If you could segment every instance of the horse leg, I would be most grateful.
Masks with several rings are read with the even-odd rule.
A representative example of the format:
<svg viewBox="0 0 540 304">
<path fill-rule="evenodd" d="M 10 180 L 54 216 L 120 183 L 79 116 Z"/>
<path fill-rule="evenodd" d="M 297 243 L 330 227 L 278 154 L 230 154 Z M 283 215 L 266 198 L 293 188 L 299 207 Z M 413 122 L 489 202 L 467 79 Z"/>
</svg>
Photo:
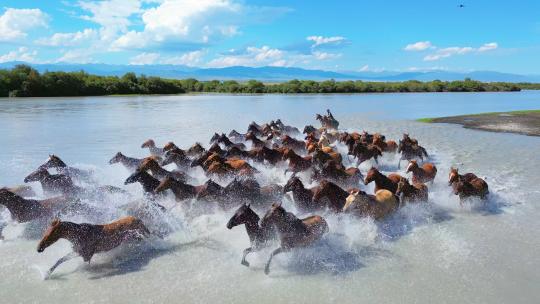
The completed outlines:
<svg viewBox="0 0 540 304">
<path fill-rule="evenodd" d="M 280 248 L 275 249 L 271 254 L 266 264 L 265 269 L 265 274 L 268 275 L 270 271 L 270 265 L 272 260 L 274 256 L 284 251 L 282 247 L 278 247 Z"/>
<path fill-rule="evenodd" d="M 71 252 L 58 260 L 48 271 L 45 276 L 45 279 L 48 279 L 54 270 L 61 264 L 65 262 L 78 256 L 79 255 L 75 252 Z"/>
<path fill-rule="evenodd" d="M 250 265 L 249 262 L 246 261 L 246 257 L 249 253 L 253 252 L 253 248 L 251 247 L 247 248 L 246 248 L 243 253 L 243 257 L 241 263 L 241 264 L 247 267 L 251 266 Z"/>
</svg>

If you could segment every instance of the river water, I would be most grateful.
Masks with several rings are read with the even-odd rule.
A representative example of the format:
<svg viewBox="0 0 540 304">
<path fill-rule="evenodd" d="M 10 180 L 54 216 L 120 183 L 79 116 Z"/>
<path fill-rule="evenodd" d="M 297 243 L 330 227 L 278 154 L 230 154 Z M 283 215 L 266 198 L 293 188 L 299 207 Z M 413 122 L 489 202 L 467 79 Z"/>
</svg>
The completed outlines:
<svg viewBox="0 0 540 304">
<path fill-rule="evenodd" d="M 35 249 L 44 224 L 10 224 L 8 211 L 0 209 L 0 221 L 7 224 L 4 241 L 0 241 L 0 303 L 50 303 L 54 301 L 89 303 L 156 303 L 171 302 L 194 303 L 360 303 L 540 303 L 540 204 L 540 138 L 469 130 L 456 125 L 416 123 L 414 118 L 540 108 L 540 92 L 526 91 L 512 93 L 471 93 L 340 95 L 212 95 L 0 99 L 0 186 L 21 184 L 24 177 L 54 153 L 73 166 L 94 170 L 98 183 L 121 186 L 136 197 L 142 195 L 139 185 L 122 185 L 129 172 L 119 165 L 109 166 L 108 161 L 118 150 L 129 156 L 144 157 L 148 152 L 139 147 L 144 140 L 153 137 L 160 146 L 170 139 L 185 149 L 197 140 L 206 144 L 215 131 L 229 132 L 233 128 L 243 132 L 251 121 L 263 122 L 278 118 L 300 128 L 307 124 L 318 125 L 313 116 L 330 108 L 344 129 L 378 131 L 395 140 L 407 131 L 426 148 L 439 169 L 436 181 L 430 188 L 430 205 L 405 207 L 384 222 L 325 214 L 331 231 L 322 242 L 313 248 L 276 256 L 269 277 L 262 272 L 270 249 L 250 255 L 251 269 L 240 265 L 242 250 L 250 245 L 244 227 L 224 228 L 233 211 L 203 214 L 184 206 L 175 206 L 172 199 L 164 202 L 171 210 L 165 217 L 152 220 L 151 225 L 166 227 L 173 232 L 163 240 L 151 240 L 140 245 L 123 246 L 108 253 L 95 255 L 90 265 L 77 258 L 60 266 L 49 280 L 43 280 L 43 272 L 70 249 L 69 242 L 61 240 L 40 254 Z M 452 165 L 486 178 L 491 192 L 487 205 L 472 202 L 461 207 L 446 185 L 448 170 Z M 74 215 L 66 220 L 101 223 L 122 215 L 121 206 L 127 202 L 115 197 L 103 202 L 87 202 L 98 211 L 94 216 Z M 286 178 L 280 170 L 258 166 L 260 182 L 286 183 Z M 378 167 L 386 173 L 397 170 L 397 156 L 385 156 Z M 199 171 L 189 173 L 201 182 L 205 179 Z M 365 163 L 360 168 L 364 174 L 371 164 Z M 286 197 L 283 205 L 290 209 L 291 204 Z M 39 194 L 40 185 L 32 184 Z"/>
</svg>

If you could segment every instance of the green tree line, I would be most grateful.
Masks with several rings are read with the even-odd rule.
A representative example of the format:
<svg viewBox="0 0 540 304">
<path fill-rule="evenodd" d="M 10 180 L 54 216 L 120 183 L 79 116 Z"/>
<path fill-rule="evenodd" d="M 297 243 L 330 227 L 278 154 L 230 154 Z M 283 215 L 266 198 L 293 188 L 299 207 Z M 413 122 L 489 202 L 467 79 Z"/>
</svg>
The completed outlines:
<svg viewBox="0 0 540 304">
<path fill-rule="evenodd" d="M 294 80 L 278 83 L 265 83 L 255 80 L 240 82 L 232 80 L 222 81 L 217 80 L 207 81 L 199 81 L 195 79 L 166 79 L 158 77 L 150 77 L 128 73 L 121 77 L 92 75 L 84 72 L 50 72 L 40 73 L 28 65 L 19 65 L 9 70 L 0 70 L 0 97 L 76 96 L 92 96 L 122 94 L 177 94 L 193 92 L 240 93 L 281 93 L 285 94 L 302 93 L 379 93 L 402 92 L 472 92 L 495 91 L 518 91 L 523 88 L 532 89 L 540 89 L 540 84 L 519 84 L 499 82 L 488 83 L 467 79 L 460 81 L 441 81 L 437 80 L 426 82 L 415 81 L 391 82 L 341 81 L 328 80 L 319 82 L 310 80 Z"/>
</svg>

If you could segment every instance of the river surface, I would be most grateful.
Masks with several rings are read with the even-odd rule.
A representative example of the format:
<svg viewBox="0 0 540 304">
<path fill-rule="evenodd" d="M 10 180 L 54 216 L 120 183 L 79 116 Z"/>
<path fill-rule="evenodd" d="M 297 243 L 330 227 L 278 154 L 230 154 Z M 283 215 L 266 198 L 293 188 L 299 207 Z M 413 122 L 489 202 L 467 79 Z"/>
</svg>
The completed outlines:
<svg viewBox="0 0 540 304">
<path fill-rule="evenodd" d="M 63 239 L 39 254 L 35 248 L 46 223 L 12 224 L 8 210 L 0 209 L 0 224 L 4 222 L 6 240 L 0 242 L 0 303 L 127 303 L 519 303 L 540 303 L 540 138 L 465 129 L 457 125 L 416 123 L 415 118 L 540 108 L 540 91 L 507 93 L 366 94 L 362 95 L 207 95 L 0 99 L 0 186 L 21 184 L 25 176 L 46 160 L 48 154 L 54 153 L 73 166 L 92 170 L 98 183 L 123 187 L 136 198 L 143 196 L 139 184 L 123 186 L 129 171 L 118 165 L 109 165 L 108 161 L 118 150 L 129 156 L 144 157 L 149 151 L 139 148 L 143 141 L 152 137 L 159 146 L 171 140 L 184 149 L 198 140 L 208 146 L 209 137 L 216 131 L 228 133 L 232 128 L 244 132 L 251 121 L 262 123 L 277 118 L 300 128 L 307 124 L 319 125 L 313 116 L 331 108 L 342 129 L 381 132 L 389 139 L 398 139 L 404 131 L 418 139 L 439 169 L 435 183 L 430 186 L 430 204 L 407 206 L 382 222 L 325 214 L 331 231 L 316 247 L 275 256 L 270 276 L 264 275 L 263 268 L 271 248 L 249 256 L 251 268 L 240 265 L 242 250 L 250 245 L 244 227 L 226 229 L 225 225 L 233 211 L 216 211 L 206 214 L 184 205 L 176 205 L 171 197 L 162 203 L 172 210 L 159 218 L 153 217 L 149 226 L 168 229 L 172 233 L 162 240 L 152 240 L 136 245 L 124 245 L 108 253 L 96 254 L 89 265 L 76 258 L 60 266 L 49 280 L 43 280 L 43 273 L 60 257 L 70 252 L 70 244 Z M 446 184 L 449 166 L 458 166 L 462 172 L 474 172 L 489 182 L 490 194 L 488 203 L 470 202 L 461 207 Z M 84 202 L 97 211 L 92 215 L 72 215 L 62 220 L 102 223 L 123 215 L 126 198 L 112 197 L 102 201 Z M 262 183 L 274 182 L 284 184 L 287 180 L 282 170 L 256 165 L 261 172 L 257 178 Z M 397 171 L 397 156 L 386 155 L 378 166 L 385 173 Z M 191 174 L 199 184 L 205 180 L 200 171 Z M 359 167 L 364 174 L 373 163 L 366 162 Z M 287 196 L 282 202 L 288 210 L 294 211 Z M 41 197 L 40 185 L 33 183 L 34 187 Z"/>
</svg>

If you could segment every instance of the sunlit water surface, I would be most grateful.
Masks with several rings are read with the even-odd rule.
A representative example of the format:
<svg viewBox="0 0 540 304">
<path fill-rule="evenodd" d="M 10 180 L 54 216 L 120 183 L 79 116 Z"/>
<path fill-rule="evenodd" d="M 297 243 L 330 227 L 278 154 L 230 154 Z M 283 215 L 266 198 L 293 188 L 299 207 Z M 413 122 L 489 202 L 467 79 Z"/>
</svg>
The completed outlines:
<svg viewBox="0 0 540 304">
<path fill-rule="evenodd" d="M 313 115 L 331 107 L 343 129 L 377 131 L 397 140 L 406 130 L 428 149 L 439 169 L 435 184 L 430 187 L 430 205 L 408 206 L 382 223 L 326 214 L 331 232 L 314 248 L 287 253 L 275 258 L 270 276 L 263 274 L 263 265 L 271 249 L 250 255 L 251 269 L 240 265 L 241 253 L 249 244 L 244 228 L 225 229 L 225 224 L 233 212 L 216 212 L 204 215 L 194 209 L 175 205 L 171 198 L 162 203 L 173 209 L 166 215 L 149 219 L 149 226 L 175 231 L 163 240 L 152 240 L 136 246 L 123 246 L 108 253 L 95 255 L 90 265 L 77 259 L 60 266 L 50 280 L 43 281 L 42 273 L 71 248 L 67 241 L 59 241 L 41 254 L 36 253 L 37 238 L 45 224 L 9 224 L 5 229 L 6 241 L 0 241 L 0 303 L 54 302 L 109 303 L 181 302 L 186 303 L 361 303 L 540 303 L 540 223 L 539 219 L 540 181 L 540 138 L 468 130 L 455 125 L 436 125 L 416 123 L 413 118 L 482 112 L 540 108 L 540 94 L 536 92 L 507 93 L 342 95 L 293 95 L 236 96 L 226 95 L 62 98 L 32 99 L 0 99 L 0 164 L 0 186 L 21 184 L 23 178 L 45 160 L 50 152 L 57 154 L 71 165 L 94 170 L 98 183 L 124 187 L 137 198 L 142 195 L 139 185 L 122 186 L 129 171 L 118 165 L 110 166 L 107 161 L 119 150 L 130 156 L 147 156 L 140 144 L 148 138 L 154 138 L 159 145 L 171 140 L 185 149 L 197 140 L 206 144 L 213 131 L 227 132 L 234 128 L 243 133 L 250 121 L 264 122 L 276 118 L 299 127 L 316 123 Z M 488 181 L 491 193 L 487 206 L 472 202 L 461 208 L 445 182 L 450 165 L 477 173 Z M 126 198 L 112 197 L 104 201 L 87 201 L 96 214 L 74 215 L 64 220 L 95 222 L 105 222 L 125 214 L 120 207 L 127 203 Z M 287 182 L 282 170 L 258 165 L 260 182 Z M 385 156 L 379 166 L 384 173 L 397 170 L 397 157 Z M 205 180 L 200 171 L 190 172 L 200 183 Z M 8 222 L 9 212 L 2 210 L 0 222 Z M 367 162 L 360 167 L 363 173 L 372 165 Z M 295 210 L 285 197 L 284 207 Z"/>
</svg>

